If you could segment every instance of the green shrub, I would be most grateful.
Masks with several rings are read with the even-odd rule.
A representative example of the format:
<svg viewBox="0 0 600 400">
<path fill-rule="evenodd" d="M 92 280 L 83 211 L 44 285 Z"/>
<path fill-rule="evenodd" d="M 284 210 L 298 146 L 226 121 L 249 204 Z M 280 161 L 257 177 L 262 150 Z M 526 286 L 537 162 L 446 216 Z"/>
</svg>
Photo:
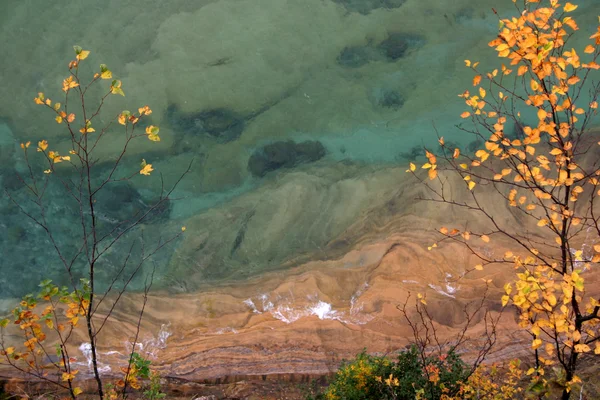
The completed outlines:
<svg viewBox="0 0 600 400">
<path fill-rule="evenodd" d="M 423 357 L 416 346 L 412 346 L 409 350 L 399 353 L 397 360 L 393 361 L 389 358 L 369 355 L 364 351 L 357 355 L 355 359 L 342 365 L 336 374 L 325 395 L 326 399 L 331 400 L 395 399 L 412 399 L 419 398 L 432 400 L 438 399 L 444 394 L 452 395 L 458 391 L 461 382 L 469 378 L 470 369 L 455 352 L 450 352 L 441 356 L 431 356 Z"/>
</svg>

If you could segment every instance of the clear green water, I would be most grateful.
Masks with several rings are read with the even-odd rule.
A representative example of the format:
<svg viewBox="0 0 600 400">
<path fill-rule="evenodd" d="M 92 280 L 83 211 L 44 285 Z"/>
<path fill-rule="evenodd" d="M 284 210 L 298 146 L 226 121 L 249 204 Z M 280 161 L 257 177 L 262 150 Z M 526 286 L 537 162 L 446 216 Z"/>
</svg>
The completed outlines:
<svg viewBox="0 0 600 400">
<path fill-rule="evenodd" d="M 497 21 L 490 8 L 494 7 L 503 17 L 514 13 L 510 0 L 405 0 L 181 0 L 48 2 L 7 0 L 0 2 L 0 156 L 0 182 L 25 209 L 33 209 L 15 175 L 25 171 L 18 142 L 45 138 L 60 148 L 67 133 L 31 100 L 39 90 L 57 100 L 74 44 L 92 51 L 88 65 L 106 63 L 123 84 L 127 97 L 114 99 L 104 108 L 105 123 L 120 111 L 148 104 L 154 111 L 150 122 L 161 127 L 162 142 L 134 146 L 124 165 L 134 171 L 143 157 L 164 174 L 165 182 L 173 182 L 193 158 L 193 168 L 173 196 L 179 198 L 160 216 L 143 225 L 144 238 L 149 244 L 187 224 L 192 240 L 175 242 L 152 260 L 157 269 L 156 286 L 173 291 L 190 291 L 207 284 L 248 277 L 310 259 L 330 257 L 353 244 L 334 245 L 354 220 L 364 215 L 365 203 L 376 203 L 378 192 L 358 183 L 374 171 L 406 165 L 414 147 L 436 143 L 432 122 L 448 140 L 467 147 L 470 141 L 455 128 L 464 105 L 456 95 L 470 86 L 471 72 L 464 67 L 463 59 L 480 60 L 484 70 L 500 65 L 486 43 L 496 35 Z M 18 296 L 49 276 L 60 281 L 64 271 L 43 231 L 25 218 L 4 194 L 0 202 L 0 297 Z M 134 177 L 131 186 L 111 185 L 100 202 L 104 227 L 145 207 L 159 194 L 160 181 L 155 177 Z M 76 252 L 78 230 L 76 206 L 54 180 L 48 188 L 48 217 L 58 243 L 68 255 Z M 98 279 L 106 285 L 133 242 L 134 255 L 139 256 L 141 227 L 133 232 L 102 261 Z M 591 32 L 597 21 L 594 0 L 580 1 L 576 15 L 582 31 Z M 101 174 L 118 146 L 118 138 L 104 142 L 98 170 Z M 339 188 L 342 209 L 331 202 L 331 187 Z M 140 273 L 133 286 L 142 287 L 144 274 Z M 583 34 L 573 43 L 581 45 L 589 35 Z"/>
</svg>

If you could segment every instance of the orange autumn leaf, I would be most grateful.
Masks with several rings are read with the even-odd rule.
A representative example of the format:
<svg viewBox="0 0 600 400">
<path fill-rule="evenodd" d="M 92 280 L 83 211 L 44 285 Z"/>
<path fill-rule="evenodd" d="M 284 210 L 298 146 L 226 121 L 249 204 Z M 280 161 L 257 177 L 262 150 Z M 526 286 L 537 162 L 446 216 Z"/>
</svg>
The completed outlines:
<svg viewBox="0 0 600 400">
<path fill-rule="evenodd" d="M 73 76 L 70 76 L 64 80 L 63 81 L 63 86 L 62 90 L 66 92 L 67 92 L 71 89 L 76 87 L 79 86 L 79 83 L 75 81 Z"/>
<path fill-rule="evenodd" d="M 547 116 L 547 112 L 543 109 L 539 108 L 537 113 L 538 119 L 541 121 L 545 120 Z"/>
<path fill-rule="evenodd" d="M 573 11 L 578 8 L 578 6 L 573 4 L 569 2 L 567 2 L 564 6 L 564 10 L 565 12 L 569 12 Z"/>
<path fill-rule="evenodd" d="M 517 75 L 520 76 L 524 75 L 528 70 L 528 66 L 524 65 L 523 65 L 519 67 L 517 71 Z"/>
<path fill-rule="evenodd" d="M 437 169 L 433 168 L 430 168 L 428 171 L 428 175 L 430 180 L 434 180 L 437 176 Z"/>
</svg>

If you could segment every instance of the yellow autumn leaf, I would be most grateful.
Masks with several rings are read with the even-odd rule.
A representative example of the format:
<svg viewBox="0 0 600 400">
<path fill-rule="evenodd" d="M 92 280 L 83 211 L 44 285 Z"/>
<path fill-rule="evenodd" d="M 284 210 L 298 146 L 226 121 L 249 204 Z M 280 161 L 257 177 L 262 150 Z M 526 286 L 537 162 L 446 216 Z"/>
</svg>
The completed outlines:
<svg viewBox="0 0 600 400">
<path fill-rule="evenodd" d="M 82 393 L 83 393 L 82 389 L 80 387 L 76 387 L 73 389 L 73 393 L 76 397 L 77 396 Z"/>
<path fill-rule="evenodd" d="M 185 232 L 186 231 L 186 227 L 184 226 L 182 226 L 181 229 L 182 232 Z"/>
<path fill-rule="evenodd" d="M 460 115 L 462 119 L 463 118 L 464 120 L 464 118 L 468 118 L 471 115 L 470 112 L 466 111 L 464 112 Z"/>
<path fill-rule="evenodd" d="M 483 266 L 480 264 L 476 265 L 475 265 L 474 269 L 477 270 L 483 270 Z"/>
<path fill-rule="evenodd" d="M 73 371 L 73 373 L 63 372 L 62 375 L 62 381 L 70 381 L 74 379 L 75 377 L 76 371 Z"/>
<path fill-rule="evenodd" d="M 578 344 L 574 346 L 575 352 L 580 353 L 590 352 L 591 350 L 591 348 L 586 344 Z"/>
<path fill-rule="evenodd" d="M 476 183 L 475 182 L 471 180 L 471 181 L 468 182 L 468 186 L 469 190 L 473 190 L 473 189 L 476 185 Z"/>
<path fill-rule="evenodd" d="M 416 170 L 416 166 L 415 164 L 411 162 L 409 165 L 409 168 L 411 172 L 414 172 Z"/>
<path fill-rule="evenodd" d="M 90 52 L 91 51 L 83 50 L 76 56 L 77 60 L 83 60 L 87 58 L 89 56 Z"/>
<path fill-rule="evenodd" d="M 160 137 L 158 136 L 159 130 L 159 128 L 155 126 L 151 125 L 147 127 L 145 131 L 147 135 L 149 140 L 154 141 L 160 141 Z"/>
<path fill-rule="evenodd" d="M 535 350 L 542 346 L 542 340 L 538 338 L 538 339 L 533 340 L 532 345 L 532 350 Z"/>
<path fill-rule="evenodd" d="M 45 140 L 43 140 L 38 142 L 38 151 L 45 151 L 48 147 L 48 142 Z"/>
<path fill-rule="evenodd" d="M 595 49 L 594 46 L 590 45 L 588 45 L 584 50 L 585 53 L 589 54 L 594 53 Z"/>
<path fill-rule="evenodd" d="M 569 2 L 567 2 L 564 6 L 564 10 L 565 12 L 569 12 L 573 11 L 578 8 L 578 6 L 573 4 Z"/>
<path fill-rule="evenodd" d="M 145 164 L 142 169 L 141 169 L 139 173 L 146 176 L 150 175 L 150 174 L 154 169 L 152 168 L 152 164 Z"/>
<path fill-rule="evenodd" d="M 486 243 L 488 243 L 490 240 L 489 236 L 486 235 L 482 235 L 481 237 L 482 238 L 480 239 Z"/>
</svg>

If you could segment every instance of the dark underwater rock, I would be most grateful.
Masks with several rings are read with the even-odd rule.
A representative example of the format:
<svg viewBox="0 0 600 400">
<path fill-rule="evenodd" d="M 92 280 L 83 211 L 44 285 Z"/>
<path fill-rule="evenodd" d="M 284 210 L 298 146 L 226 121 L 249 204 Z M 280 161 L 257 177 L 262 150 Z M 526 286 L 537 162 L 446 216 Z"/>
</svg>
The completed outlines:
<svg viewBox="0 0 600 400">
<path fill-rule="evenodd" d="M 130 221 L 123 226 L 128 226 L 143 216 L 146 215 L 141 222 L 145 224 L 164 222 L 169 216 L 172 207 L 170 199 L 164 198 L 161 200 L 157 198 L 150 202 L 145 202 L 138 190 L 130 182 L 111 182 L 102 188 L 97 194 L 96 199 L 98 218 L 108 226 L 113 226 L 124 221 Z"/>
<path fill-rule="evenodd" d="M 240 137 L 245 127 L 245 117 L 232 110 L 225 108 L 218 108 L 206 110 L 194 113 L 182 113 L 176 105 L 172 104 L 167 109 L 167 119 L 172 128 L 179 134 L 188 135 L 205 135 L 214 139 L 221 143 L 226 143 L 235 140 Z"/>
<path fill-rule="evenodd" d="M 376 96 L 376 101 L 377 105 L 381 107 L 388 108 L 396 110 L 402 107 L 405 101 L 405 100 L 401 93 L 396 90 L 390 89 L 382 89 Z"/>
<path fill-rule="evenodd" d="M 358 68 L 363 66 L 372 61 L 384 61 L 393 62 L 406 55 L 409 51 L 417 49 L 423 46 L 426 41 L 424 37 L 420 35 L 412 33 L 395 32 L 388 34 L 387 38 L 377 45 L 375 45 L 371 42 L 364 46 L 349 46 L 344 48 L 337 57 L 337 63 L 342 66 L 348 68 Z"/>
<path fill-rule="evenodd" d="M 394 8 L 398 8 L 404 4 L 407 0 L 332 0 L 335 2 L 341 4 L 350 12 L 357 12 L 364 15 L 369 14 L 372 10 L 380 8 L 385 8 L 389 9 Z"/>
<path fill-rule="evenodd" d="M 402 57 L 410 50 L 422 47 L 425 43 L 425 38 L 422 36 L 417 34 L 398 32 L 388 34 L 388 37 L 377 46 L 389 61 L 395 61 Z"/>
<path fill-rule="evenodd" d="M 256 150 L 251 156 L 248 162 L 248 169 L 254 176 L 263 177 L 269 172 L 284 168 L 292 168 L 301 164 L 313 162 L 323 158 L 326 154 L 326 149 L 319 141 L 308 141 L 297 143 L 290 140 L 276 142 L 266 145 L 261 148 Z"/>
<path fill-rule="evenodd" d="M 379 52 L 374 48 L 370 46 L 352 46 L 344 48 L 337 58 L 337 63 L 343 67 L 352 68 L 357 68 L 362 66 L 372 61 L 382 58 Z"/>
</svg>

